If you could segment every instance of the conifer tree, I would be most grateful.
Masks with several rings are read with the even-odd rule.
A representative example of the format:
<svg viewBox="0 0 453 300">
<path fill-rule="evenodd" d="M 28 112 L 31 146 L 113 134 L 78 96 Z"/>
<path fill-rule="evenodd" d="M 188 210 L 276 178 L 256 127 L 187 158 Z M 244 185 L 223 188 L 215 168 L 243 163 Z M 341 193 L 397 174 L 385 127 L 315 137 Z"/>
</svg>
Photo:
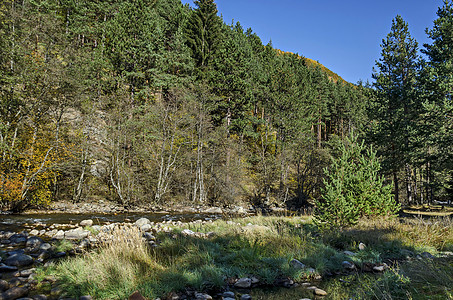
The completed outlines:
<svg viewBox="0 0 453 300">
<path fill-rule="evenodd" d="M 415 94 L 418 58 L 417 51 L 418 44 L 410 35 L 407 23 L 398 15 L 392 22 L 391 31 L 381 43 L 381 57 L 376 63 L 376 69 L 373 74 L 374 86 L 377 92 L 377 96 L 371 111 L 371 118 L 375 120 L 372 136 L 380 152 L 384 159 L 383 163 L 386 171 L 392 173 L 395 190 L 395 199 L 399 202 L 399 173 L 405 166 L 407 179 L 411 173 L 410 167 L 409 152 L 414 124 L 413 120 L 418 116 L 420 103 Z M 411 196 L 411 185 L 410 180 L 406 179 L 407 196 Z"/>
<path fill-rule="evenodd" d="M 217 7 L 213 0 L 197 0 L 193 2 L 197 8 L 192 13 L 188 21 L 185 34 L 189 48 L 191 48 L 193 55 L 193 57 L 196 61 L 197 67 L 204 68 L 209 65 L 219 46 L 221 35 L 222 20 L 217 14 Z"/>
</svg>

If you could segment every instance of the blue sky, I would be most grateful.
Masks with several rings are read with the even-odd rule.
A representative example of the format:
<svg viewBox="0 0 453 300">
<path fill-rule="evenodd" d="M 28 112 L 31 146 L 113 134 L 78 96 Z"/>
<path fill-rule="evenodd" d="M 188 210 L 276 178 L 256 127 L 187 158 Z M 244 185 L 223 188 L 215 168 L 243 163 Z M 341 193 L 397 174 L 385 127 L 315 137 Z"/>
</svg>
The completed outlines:
<svg viewBox="0 0 453 300">
<path fill-rule="evenodd" d="M 268 0 L 216 0 L 219 12 L 227 24 L 239 21 L 245 29 L 250 27 L 260 37 L 264 44 L 271 40 L 275 48 L 296 53 L 318 61 L 350 82 L 355 83 L 359 80 L 371 80 L 372 69 L 376 61 L 380 56 L 380 45 L 383 38 L 389 33 L 392 19 L 399 13 L 409 25 L 409 29 L 412 35 L 418 42 L 420 47 L 425 43 L 430 42 L 425 33 L 425 28 L 431 28 L 436 17 L 437 8 L 443 4 L 443 0 Z M 182 0 L 183 3 L 193 4 L 193 0 Z"/>
</svg>

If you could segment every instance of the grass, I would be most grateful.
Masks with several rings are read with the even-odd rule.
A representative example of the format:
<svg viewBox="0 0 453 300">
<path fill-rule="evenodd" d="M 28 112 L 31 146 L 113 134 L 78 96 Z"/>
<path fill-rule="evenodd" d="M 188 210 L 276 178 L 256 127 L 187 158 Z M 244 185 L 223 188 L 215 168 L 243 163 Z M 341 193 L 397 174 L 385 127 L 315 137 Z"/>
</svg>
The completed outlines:
<svg viewBox="0 0 453 300">
<path fill-rule="evenodd" d="M 421 219 L 409 220 L 364 220 L 351 229 L 340 232 L 319 232 L 308 217 L 268 217 L 258 216 L 227 221 L 221 220 L 205 224 L 187 224 L 173 228 L 173 232 L 156 234 L 158 247 L 149 247 L 142 238 L 140 232 L 133 226 L 116 228 L 114 233 L 115 239 L 104 243 L 95 251 L 88 252 L 81 256 L 70 258 L 42 271 L 39 277 L 44 286 L 46 276 L 54 275 L 68 296 L 92 295 L 96 299 L 124 299 L 137 289 L 147 298 L 166 297 L 171 293 L 183 291 L 188 289 L 213 292 L 220 291 L 233 278 L 253 275 L 260 279 L 261 283 L 271 285 L 278 279 L 290 277 L 297 281 L 316 275 L 293 269 L 289 263 L 292 259 L 298 259 L 321 275 L 343 272 L 342 261 L 349 260 L 360 266 L 365 263 L 389 262 L 393 269 L 378 277 L 370 274 L 354 273 L 346 280 L 353 283 L 347 288 L 335 278 L 325 281 L 325 287 L 331 299 L 359 298 L 392 299 L 404 299 L 409 295 L 416 300 L 416 290 L 431 294 L 433 299 L 447 299 L 451 297 L 453 282 L 453 258 L 438 258 L 431 260 L 406 259 L 402 249 L 409 250 L 416 255 L 428 250 L 433 254 L 453 250 L 453 227 L 450 219 L 439 219 L 428 222 Z M 187 236 L 181 233 L 184 228 L 205 234 L 204 237 Z M 355 256 L 349 257 L 342 252 L 346 250 L 357 252 Z M 362 242 L 367 246 L 360 252 L 357 245 Z"/>
</svg>

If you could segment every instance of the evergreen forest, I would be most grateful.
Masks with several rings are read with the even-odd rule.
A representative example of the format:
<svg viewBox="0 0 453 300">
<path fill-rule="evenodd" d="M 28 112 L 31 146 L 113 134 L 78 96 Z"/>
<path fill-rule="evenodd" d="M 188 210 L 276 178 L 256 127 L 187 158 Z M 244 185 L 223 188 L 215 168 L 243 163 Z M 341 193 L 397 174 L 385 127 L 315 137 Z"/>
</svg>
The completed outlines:
<svg viewBox="0 0 453 300">
<path fill-rule="evenodd" d="M 392 21 L 390 33 L 381 42 L 381 56 L 376 58 L 372 83 L 350 83 L 312 59 L 279 50 L 239 23 L 227 23 L 221 18 L 214 0 L 196 0 L 192 7 L 175 0 L 2 0 L 0 9 L 0 210 L 21 211 L 30 207 L 45 207 L 55 200 L 69 200 L 75 203 L 103 199 L 113 201 L 127 208 L 139 205 L 170 207 L 174 205 L 231 207 L 238 205 L 273 208 L 278 207 L 293 209 L 327 206 L 340 197 L 347 207 L 353 193 L 372 206 L 362 206 L 352 219 L 376 213 L 385 202 L 390 213 L 398 209 L 393 200 L 402 205 L 452 201 L 453 196 L 453 2 L 448 0 L 438 9 L 437 18 L 426 32 L 432 42 L 420 46 L 411 35 L 408 23 L 399 15 Z M 336 213 L 345 207 L 340 206 L 331 210 Z M 381 198 L 378 189 L 387 191 Z"/>
</svg>

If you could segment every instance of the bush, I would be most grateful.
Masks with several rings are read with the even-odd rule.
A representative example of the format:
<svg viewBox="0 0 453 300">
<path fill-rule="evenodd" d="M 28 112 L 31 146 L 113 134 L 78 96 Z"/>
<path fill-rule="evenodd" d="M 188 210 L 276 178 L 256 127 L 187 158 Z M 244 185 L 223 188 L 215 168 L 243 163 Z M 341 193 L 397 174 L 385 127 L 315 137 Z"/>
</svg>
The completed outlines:
<svg viewBox="0 0 453 300">
<path fill-rule="evenodd" d="M 356 224 L 361 217 L 382 216 L 394 215 L 399 209 L 399 205 L 396 204 L 391 193 L 393 186 L 384 184 L 384 178 L 378 174 L 381 165 L 376 157 L 376 152 L 371 149 L 366 149 L 363 142 L 359 143 L 356 137 L 352 136 L 351 138 L 346 138 L 345 142 L 340 145 L 338 158 L 333 158 L 330 168 L 323 169 L 326 176 L 324 181 L 323 198 L 316 201 L 315 218 L 315 223 L 322 228 L 340 228 Z"/>
</svg>

